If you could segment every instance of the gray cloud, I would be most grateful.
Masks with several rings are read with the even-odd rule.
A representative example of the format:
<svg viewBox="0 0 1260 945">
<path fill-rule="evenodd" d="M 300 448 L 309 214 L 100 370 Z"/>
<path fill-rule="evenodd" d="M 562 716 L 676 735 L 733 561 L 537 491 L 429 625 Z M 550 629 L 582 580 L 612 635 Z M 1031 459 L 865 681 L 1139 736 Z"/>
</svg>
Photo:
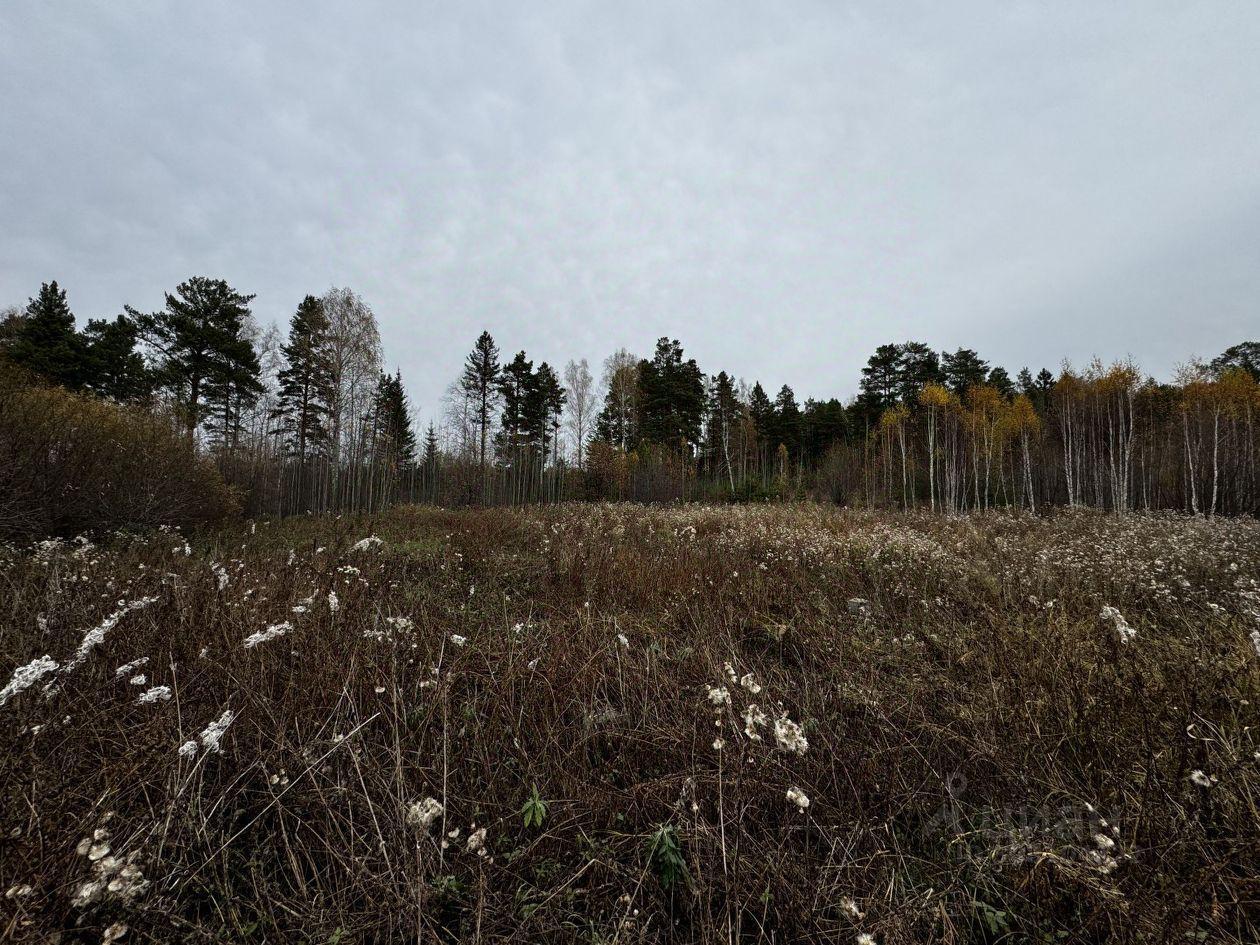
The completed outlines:
<svg viewBox="0 0 1260 945">
<path fill-rule="evenodd" d="M 191 274 L 219 275 L 255 294 L 259 320 L 284 322 L 303 293 L 353 285 L 379 314 L 387 355 L 429 414 L 477 332 L 488 327 L 505 349 L 560 362 L 573 355 L 597 361 L 620 344 L 645 353 L 659 334 L 677 335 L 705 369 L 795 385 L 800 396 L 853 393 L 860 365 L 877 343 L 915 336 L 939 347 L 972 346 L 1011 369 L 1131 355 L 1158 376 L 1192 353 L 1207 355 L 1256 332 L 1260 274 L 1260 69 L 1260 9 L 1251 4 L 592 4 L 295 4 L 108 2 L 69 5 L 10 0 L 0 10 L 0 122 L 7 145 L 0 172 L 0 304 L 23 301 L 47 278 L 62 281 L 80 318 L 160 304 L 161 292 Z"/>
</svg>

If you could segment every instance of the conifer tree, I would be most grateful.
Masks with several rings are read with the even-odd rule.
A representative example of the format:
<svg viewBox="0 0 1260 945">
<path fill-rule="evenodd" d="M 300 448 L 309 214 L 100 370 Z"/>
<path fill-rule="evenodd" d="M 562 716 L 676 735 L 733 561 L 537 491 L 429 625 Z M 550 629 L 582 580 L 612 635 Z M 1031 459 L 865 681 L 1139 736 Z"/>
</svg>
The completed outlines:
<svg viewBox="0 0 1260 945">
<path fill-rule="evenodd" d="M 422 465 L 427 475 L 431 476 L 436 473 L 440 462 L 438 437 L 434 423 L 431 421 L 427 427 L 424 438 Z"/>
<path fill-rule="evenodd" d="M 776 449 L 782 444 L 793 455 L 799 447 L 801 431 L 801 413 L 791 387 L 785 384 L 779 391 L 774 404 L 774 429 L 777 441 L 772 444 Z"/>
<path fill-rule="evenodd" d="M 488 331 L 483 331 L 466 359 L 460 382 L 463 392 L 472 404 L 479 442 L 478 462 L 481 467 L 485 468 L 486 456 L 491 417 L 497 403 L 500 368 L 498 349 Z"/>
<path fill-rule="evenodd" d="M 760 444 L 762 459 L 766 459 L 777 445 L 773 440 L 776 434 L 775 427 L 774 406 L 760 383 L 756 381 L 750 393 L 748 404 L 750 416 Z"/>
<path fill-rule="evenodd" d="M 1009 399 L 1016 393 L 1015 385 L 1005 368 L 996 365 L 990 371 L 987 380 L 988 385 L 992 387 L 1005 398 Z"/>
<path fill-rule="evenodd" d="M 152 375 L 137 347 L 141 331 L 133 318 L 124 314 L 117 316 L 113 322 L 103 319 L 89 319 L 83 334 L 85 348 L 86 386 L 98 395 L 119 402 L 138 401 L 148 396 L 152 387 Z"/>
<path fill-rule="evenodd" d="M 536 381 L 532 361 L 528 360 L 524 351 L 520 351 L 500 372 L 497 381 L 497 389 L 502 406 L 499 431 L 496 437 L 496 448 L 499 455 L 508 462 L 512 462 L 522 454 L 530 439 L 531 412 L 536 395 Z"/>
<path fill-rule="evenodd" d="M 899 374 L 898 395 L 903 403 L 910 405 L 916 403 L 919 392 L 928 384 L 941 382 L 943 378 L 939 355 L 925 343 L 911 341 L 899 346 L 901 354 L 897 368 Z"/>
<path fill-rule="evenodd" d="M 7 349 L 8 357 L 15 363 L 55 384 L 74 390 L 83 387 L 86 371 L 86 345 L 75 329 L 75 318 L 68 306 L 65 291 L 54 281 L 42 284 L 37 296 L 29 300 L 24 317 L 20 322 L 15 337 Z"/>
<path fill-rule="evenodd" d="M 620 349 L 607 359 L 604 366 L 604 384 L 606 390 L 603 407 L 596 419 L 595 438 L 625 452 L 635 447 L 639 439 L 640 361 L 624 349 Z"/>
<path fill-rule="evenodd" d="M 897 404 L 906 387 L 903 371 L 902 346 L 895 344 L 886 344 L 878 347 L 861 370 L 860 392 L 855 405 L 857 409 L 857 425 L 868 430 L 874 430 L 884 412 Z"/>
<path fill-rule="evenodd" d="M 962 395 L 968 388 L 979 386 L 985 383 L 989 374 L 989 365 L 972 349 L 960 348 L 952 353 L 943 353 L 941 363 L 945 385 L 956 394 Z"/>
<path fill-rule="evenodd" d="M 724 475 L 730 490 L 735 491 L 733 452 L 733 442 L 740 406 L 733 380 L 724 370 L 714 377 L 709 397 L 706 427 L 709 453 L 713 458 L 714 467 L 720 475 Z"/>
<path fill-rule="evenodd" d="M 802 444 L 807 458 L 815 461 L 821 458 L 834 443 L 844 440 L 847 435 L 847 416 L 844 406 L 835 397 L 825 401 L 808 400 L 804 407 L 802 421 Z"/>
<path fill-rule="evenodd" d="M 280 347 L 286 365 L 278 374 L 278 402 L 271 415 L 280 421 L 279 433 L 283 438 L 285 452 L 302 463 L 325 445 L 329 434 L 328 421 L 335 396 L 331 355 L 328 344 L 329 323 L 319 299 L 308 294 L 299 305 L 291 320 L 287 342 Z"/>
<path fill-rule="evenodd" d="M 562 413 L 567 399 L 567 395 L 556 374 L 547 362 L 542 362 L 535 374 L 528 412 L 528 423 L 531 442 L 536 443 L 540 450 L 542 464 L 558 455 L 559 432 Z"/>
<path fill-rule="evenodd" d="M 699 443 L 704 413 L 705 401 L 703 377 L 694 359 L 684 361 L 682 346 L 678 340 L 663 337 L 658 340 L 653 360 L 640 362 L 640 433 L 643 438 L 656 443 L 678 447 L 692 447 Z"/>
<path fill-rule="evenodd" d="M 260 369 L 256 353 L 245 332 L 253 295 L 242 295 L 221 279 L 194 277 L 180 284 L 174 293 L 167 293 L 165 309 L 145 316 L 128 307 L 127 313 L 137 321 L 146 339 L 161 354 L 156 378 L 171 393 L 184 416 L 190 434 L 203 422 L 214 407 L 227 427 L 231 427 L 234 402 L 257 394 Z"/>
<path fill-rule="evenodd" d="M 1209 365 L 1211 372 L 1218 378 L 1231 368 L 1238 368 L 1247 372 L 1253 380 L 1260 381 L 1260 342 L 1252 341 L 1246 341 L 1229 347 L 1220 355 L 1212 360 Z"/>
<path fill-rule="evenodd" d="M 373 436 L 373 450 L 374 458 L 395 474 L 414 465 L 416 443 L 411 424 L 409 404 L 399 372 L 392 376 L 381 373 L 373 398 L 370 425 Z"/>
</svg>

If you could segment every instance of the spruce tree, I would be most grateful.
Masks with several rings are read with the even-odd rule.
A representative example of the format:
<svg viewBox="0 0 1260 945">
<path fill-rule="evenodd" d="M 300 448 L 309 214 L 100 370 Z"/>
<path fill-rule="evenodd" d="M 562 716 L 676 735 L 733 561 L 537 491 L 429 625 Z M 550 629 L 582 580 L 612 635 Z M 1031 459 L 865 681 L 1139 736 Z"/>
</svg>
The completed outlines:
<svg viewBox="0 0 1260 945">
<path fill-rule="evenodd" d="M 42 284 L 38 296 L 29 300 L 24 317 L 17 328 L 16 336 L 6 350 L 10 360 L 46 380 L 73 390 L 83 388 L 86 371 L 86 345 L 75 329 L 75 318 L 68 306 L 65 291 L 54 281 Z"/>
<path fill-rule="evenodd" d="M 411 424 L 408 400 L 399 373 L 392 376 L 381 373 L 372 398 L 371 411 L 368 420 L 373 456 L 376 461 L 396 474 L 414 465 L 416 443 Z"/>
<path fill-rule="evenodd" d="M 280 421 L 279 433 L 283 437 L 285 453 L 303 462 L 326 445 L 328 434 L 328 420 L 335 397 L 332 358 L 328 342 L 329 323 L 321 301 L 308 294 L 299 305 L 291 320 L 287 343 L 280 347 L 286 365 L 278 374 L 278 402 L 271 415 Z"/>
<path fill-rule="evenodd" d="M 440 460 L 438 439 L 434 423 L 430 421 L 426 430 L 424 440 L 422 465 L 427 474 L 431 476 L 436 473 Z"/>
<path fill-rule="evenodd" d="M 400 469 L 407 469 L 415 465 L 416 440 L 411 422 L 409 401 L 401 377 L 401 372 L 396 370 L 395 375 L 388 380 L 385 416 L 385 428 L 391 452 Z"/>
</svg>

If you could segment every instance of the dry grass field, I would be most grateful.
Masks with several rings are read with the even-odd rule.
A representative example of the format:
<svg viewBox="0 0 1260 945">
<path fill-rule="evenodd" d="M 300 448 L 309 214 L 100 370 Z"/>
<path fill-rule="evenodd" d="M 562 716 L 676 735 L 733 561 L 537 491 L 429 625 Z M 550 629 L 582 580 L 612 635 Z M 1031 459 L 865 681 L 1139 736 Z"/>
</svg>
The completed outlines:
<svg viewBox="0 0 1260 945">
<path fill-rule="evenodd" d="M 149 533 L 0 548 L 0 940 L 35 942 L 827 942 L 1257 942 L 1260 928 L 1260 522 L 1171 516 L 878 515 L 816 506 L 654 508 L 574 505 L 520 511 L 401 508 L 379 517 L 267 520 L 206 534 Z"/>
</svg>

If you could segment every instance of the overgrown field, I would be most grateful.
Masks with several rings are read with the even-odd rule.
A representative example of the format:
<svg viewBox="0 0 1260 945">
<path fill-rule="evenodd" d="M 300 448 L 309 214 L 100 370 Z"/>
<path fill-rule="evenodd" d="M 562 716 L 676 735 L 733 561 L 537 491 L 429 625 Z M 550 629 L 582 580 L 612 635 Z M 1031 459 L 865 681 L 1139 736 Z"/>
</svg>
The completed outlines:
<svg viewBox="0 0 1260 945">
<path fill-rule="evenodd" d="M 1260 522 L 1161 516 L 876 515 L 812 506 L 742 508 L 563 506 L 526 511 L 399 509 L 381 517 L 263 521 L 212 534 L 151 533 L 0 549 L 0 941 L 78 942 L 863 942 L 1257 942 L 1260 930 Z"/>
</svg>

